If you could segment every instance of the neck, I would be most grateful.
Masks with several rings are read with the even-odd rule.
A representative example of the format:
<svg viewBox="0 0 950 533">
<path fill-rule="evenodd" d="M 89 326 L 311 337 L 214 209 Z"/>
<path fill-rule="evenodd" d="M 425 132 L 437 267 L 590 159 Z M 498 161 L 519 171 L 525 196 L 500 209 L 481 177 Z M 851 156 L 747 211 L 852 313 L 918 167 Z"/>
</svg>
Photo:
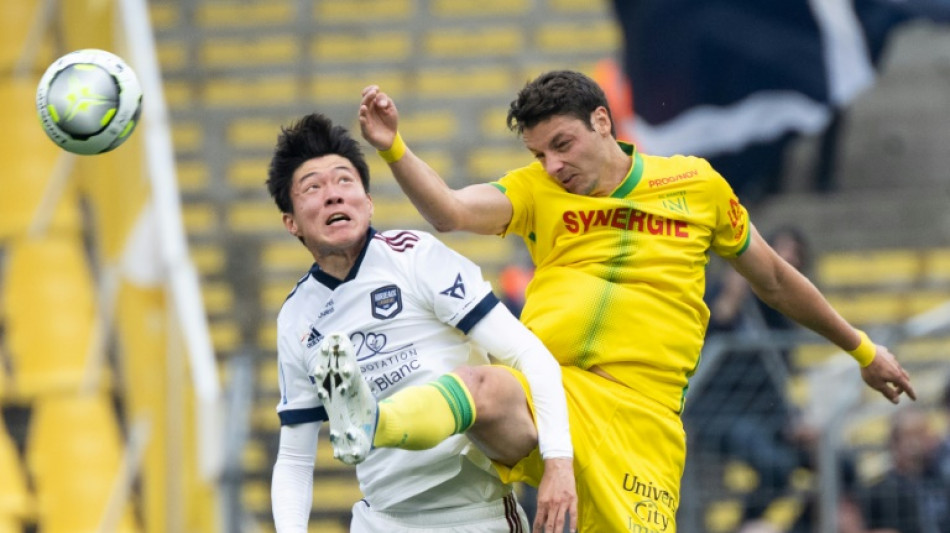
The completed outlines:
<svg viewBox="0 0 950 533">
<path fill-rule="evenodd" d="M 603 190 L 599 191 L 603 197 L 608 195 L 618 187 L 622 183 L 629 173 L 634 162 L 634 159 L 625 153 L 618 144 L 614 143 L 613 148 L 604 171 L 604 179 L 601 183 Z"/>
<path fill-rule="evenodd" d="M 317 264 L 323 272 L 340 280 L 344 280 L 352 269 L 359 257 L 366 242 L 365 234 L 357 243 L 343 248 L 334 248 L 312 249 L 311 252 Z"/>
<path fill-rule="evenodd" d="M 355 263 L 355 257 L 350 257 L 343 253 L 338 254 L 334 254 L 315 256 L 316 262 L 322 271 L 331 276 L 340 280 L 344 280 L 352 268 Z"/>
</svg>

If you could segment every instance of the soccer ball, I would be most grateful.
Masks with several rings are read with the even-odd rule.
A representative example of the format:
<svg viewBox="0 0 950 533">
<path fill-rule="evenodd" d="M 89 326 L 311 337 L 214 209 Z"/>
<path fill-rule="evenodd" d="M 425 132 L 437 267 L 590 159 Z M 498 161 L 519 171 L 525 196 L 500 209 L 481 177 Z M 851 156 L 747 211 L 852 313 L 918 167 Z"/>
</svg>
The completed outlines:
<svg viewBox="0 0 950 533">
<path fill-rule="evenodd" d="M 113 150 L 127 140 L 138 123 L 141 110 L 142 90 L 134 71 L 119 57 L 107 51 L 95 49 L 83 49 L 66 54 L 53 62 L 41 78 L 36 91 L 36 104 L 40 121 L 46 133 L 54 142 L 67 151 L 84 155 L 97 154 Z"/>
</svg>

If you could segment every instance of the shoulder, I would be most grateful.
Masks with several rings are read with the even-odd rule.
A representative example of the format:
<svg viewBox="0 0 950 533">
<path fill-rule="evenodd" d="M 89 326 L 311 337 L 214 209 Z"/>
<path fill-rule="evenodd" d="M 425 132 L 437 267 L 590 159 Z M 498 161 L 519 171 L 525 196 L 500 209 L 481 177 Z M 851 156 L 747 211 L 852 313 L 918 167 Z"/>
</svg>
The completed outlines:
<svg viewBox="0 0 950 533">
<path fill-rule="evenodd" d="M 717 172 L 705 158 L 685 155 L 659 156 L 642 154 L 645 166 L 643 179 L 651 189 L 670 186 L 686 186 L 713 182 L 722 179 L 721 175 Z"/>
<path fill-rule="evenodd" d="M 309 271 L 296 281 L 296 283 L 285 299 L 278 314 L 278 324 L 282 321 L 283 317 L 293 315 L 295 311 L 300 305 L 305 305 L 302 303 L 306 298 L 306 293 L 309 292 L 306 283 L 312 274 Z"/>
<path fill-rule="evenodd" d="M 384 253 L 389 254 L 412 254 L 419 249 L 424 249 L 432 246 L 436 243 L 442 244 L 430 233 L 419 230 L 415 230 L 393 229 L 394 230 L 378 231 L 373 235 L 373 240 L 372 245 Z"/>
<path fill-rule="evenodd" d="M 547 173 L 539 162 L 535 161 L 525 166 L 509 171 L 499 180 L 493 183 L 503 190 L 513 186 L 520 187 L 531 187 L 533 188 L 542 187 L 547 184 L 554 185 L 553 180 L 549 179 Z"/>
</svg>

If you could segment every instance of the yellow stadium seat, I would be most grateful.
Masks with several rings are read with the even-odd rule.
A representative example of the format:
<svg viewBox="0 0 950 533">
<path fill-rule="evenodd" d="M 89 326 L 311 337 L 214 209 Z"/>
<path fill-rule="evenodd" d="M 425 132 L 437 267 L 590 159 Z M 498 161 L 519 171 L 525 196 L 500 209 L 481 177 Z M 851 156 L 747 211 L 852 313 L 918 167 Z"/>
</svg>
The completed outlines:
<svg viewBox="0 0 950 533">
<path fill-rule="evenodd" d="M 181 120 L 174 123 L 172 129 L 172 137 L 174 148 L 177 153 L 192 152 L 201 152 L 203 147 L 204 137 L 204 131 L 201 124 L 196 121 L 189 121 Z"/>
<path fill-rule="evenodd" d="M 622 33 L 614 20 L 605 20 L 594 22 L 579 22 L 575 23 L 555 22 L 544 24 L 537 31 L 534 44 L 540 51 L 556 54 L 585 53 L 597 53 L 603 56 L 609 56 L 619 49 L 622 41 Z"/>
<path fill-rule="evenodd" d="M 347 533 L 349 530 L 349 522 L 342 519 L 311 519 L 308 531 L 311 533 Z"/>
<path fill-rule="evenodd" d="M 346 511 L 350 510 L 353 504 L 362 498 L 355 476 L 326 476 L 322 477 L 318 475 L 314 481 L 313 492 L 313 509 L 318 510 L 335 510 Z"/>
<path fill-rule="evenodd" d="M 413 35 L 407 31 L 385 31 L 373 32 L 369 34 L 337 31 L 320 32 L 315 36 L 310 49 L 311 55 L 316 62 L 328 64 L 341 64 L 362 63 L 383 61 L 398 62 L 409 58 L 413 52 Z"/>
<path fill-rule="evenodd" d="M 233 38 L 209 40 L 198 50 L 201 63 L 208 67 L 217 67 L 221 66 L 231 68 L 246 66 L 285 64 L 290 64 L 296 61 L 300 55 L 301 49 L 298 38 L 286 35 L 279 35 L 274 37 L 252 38 Z"/>
<path fill-rule="evenodd" d="M 288 234 L 286 239 L 276 239 L 265 244 L 262 253 L 262 265 L 264 270 L 269 273 L 286 272 L 293 277 L 281 282 L 284 287 L 284 298 L 288 295 L 293 288 L 296 280 L 303 276 L 313 263 L 313 257 L 303 244 Z M 272 213 L 276 217 L 280 217 L 275 208 Z"/>
<path fill-rule="evenodd" d="M 241 463 L 244 469 L 248 471 L 266 471 L 271 467 L 276 459 L 276 457 L 270 457 L 261 441 L 250 441 L 245 446 L 242 452 L 242 458 Z"/>
<path fill-rule="evenodd" d="M 870 325 L 894 323 L 908 318 L 911 314 L 908 300 L 905 294 L 899 292 L 872 290 L 849 293 L 828 292 L 826 295 L 829 302 L 843 317 L 854 324 L 863 326 Z"/>
<path fill-rule="evenodd" d="M 390 22 L 407 19 L 415 13 L 415 2 L 411 0 L 362 0 L 358 2 L 313 2 L 313 17 L 322 24 L 354 22 L 366 23 L 373 20 Z"/>
<path fill-rule="evenodd" d="M 439 239 L 452 249 L 484 268 L 508 264 L 513 259 L 512 240 L 495 237 L 475 236 L 452 233 L 438 235 Z"/>
<path fill-rule="evenodd" d="M 744 462 L 736 460 L 731 460 L 725 464 L 723 472 L 723 486 L 732 491 L 741 494 L 746 494 L 751 492 L 757 488 L 759 484 L 758 474 L 751 466 Z"/>
<path fill-rule="evenodd" d="M 423 51 L 426 56 L 437 58 L 454 57 L 458 58 L 491 56 L 500 57 L 516 56 L 525 46 L 525 38 L 522 28 L 514 26 L 505 26 L 487 25 L 471 29 L 463 28 L 451 28 L 437 29 L 427 32 L 423 40 Z"/>
<path fill-rule="evenodd" d="M 564 13 L 568 15 L 573 16 L 586 13 L 596 15 L 604 13 L 610 13 L 612 8 L 608 6 L 608 2 L 604 0 L 587 0 L 583 1 L 573 0 L 547 0 L 547 5 L 554 11 Z"/>
<path fill-rule="evenodd" d="M 286 231 L 283 225 L 281 214 L 271 202 L 255 201 L 257 202 L 242 202 L 231 205 L 227 215 L 227 224 L 232 230 L 251 233 L 277 233 Z"/>
<path fill-rule="evenodd" d="M 264 286 L 261 291 L 261 302 L 264 312 L 268 313 L 270 316 L 275 317 L 280 308 L 283 304 L 294 287 L 293 282 L 289 283 L 285 280 L 266 280 Z M 303 267 L 299 271 L 304 272 Z"/>
<path fill-rule="evenodd" d="M 265 78 L 221 78 L 210 80 L 204 85 L 204 101 L 208 107 L 250 108 L 271 105 L 277 102 L 293 101 L 299 98 L 300 93 L 298 80 L 291 76 L 269 76 Z M 275 128 L 271 133 L 271 145 L 275 142 L 278 130 Z"/>
<path fill-rule="evenodd" d="M 422 217 L 407 197 L 403 196 L 381 196 L 374 199 L 373 223 L 375 227 L 383 231 L 390 229 L 419 227 L 424 222 Z"/>
<path fill-rule="evenodd" d="M 705 531 L 712 533 L 723 533 L 737 530 L 741 520 L 742 512 L 742 502 L 737 499 L 731 499 L 727 500 L 722 500 L 711 503 L 708 507 L 704 518 L 705 526 Z"/>
<path fill-rule="evenodd" d="M 23 0 L 15 2 L 0 2 L 0 72 L 11 72 L 24 51 L 25 40 L 38 8 L 42 3 L 38 0 Z"/>
<path fill-rule="evenodd" d="M 430 5 L 430 11 L 434 16 L 460 18 L 475 18 L 490 15 L 502 15 L 517 16 L 524 15 L 530 8 L 532 3 L 527 0 L 434 0 Z"/>
<path fill-rule="evenodd" d="M 7 340 L 13 364 L 13 380 L 17 393 L 27 397 L 53 391 L 75 390 L 81 382 L 85 372 L 95 325 L 95 298 L 81 242 L 70 239 L 21 240 L 11 245 L 9 259 L 5 273 L 3 295 L 7 326 Z"/>
<path fill-rule="evenodd" d="M 182 206 L 182 219 L 187 232 L 191 235 L 207 233 L 214 231 L 217 227 L 218 222 L 215 207 L 209 204 L 195 203 Z"/>
<path fill-rule="evenodd" d="M 323 72 L 318 64 L 317 72 L 311 80 L 312 92 L 315 102 L 320 105 L 327 105 L 333 103 L 351 104 L 357 98 L 363 88 L 372 83 L 385 88 L 386 92 L 396 99 L 408 92 L 409 81 L 405 72 L 372 68 L 362 72 L 353 73 L 350 68 L 344 73 L 328 71 Z"/>
<path fill-rule="evenodd" d="M 464 99 L 478 97 L 508 97 L 513 88 L 520 85 L 512 72 L 504 68 L 495 66 L 473 66 L 466 68 L 443 68 L 421 69 L 416 80 L 416 89 L 420 97 Z"/>
<path fill-rule="evenodd" d="M 178 70 L 186 67 L 190 59 L 188 48 L 185 42 L 165 41 L 157 44 L 157 52 L 159 65 L 164 72 Z"/>
<path fill-rule="evenodd" d="M 924 279 L 929 282 L 940 283 L 946 283 L 950 282 L 950 248 L 934 248 L 923 253 L 922 259 L 922 271 Z"/>
<path fill-rule="evenodd" d="M 270 488 L 266 482 L 262 481 L 247 481 L 242 484 L 241 497 L 242 507 L 249 512 L 258 513 L 262 513 L 267 512 L 270 508 L 271 503 Z"/>
<path fill-rule="evenodd" d="M 207 314 L 226 314 L 234 308 L 234 300 L 235 298 L 231 284 L 223 282 L 205 282 L 201 288 L 203 300 Z"/>
<path fill-rule="evenodd" d="M 27 439 L 27 465 L 35 483 L 37 502 L 37 521 L 41 532 L 64 533 L 68 531 L 94 531 L 102 520 L 107 502 L 119 472 L 123 445 L 110 396 L 100 393 L 82 395 L 52 395 L 35 400 L 33 415 Z M 118 531 L 130 533 L 136 531 L 130 511 L 127 507 L 122 515 Z"/>
<path fill-rule="evenodd" d="M 498 148 L 489 147 L 483 148 L 477 148 L 471 151 L 468 158 L 467 167 L 469 174 L 484 180 L 495 180 L 501 178 L 506 172 L 532 163 L 529 155 L 522 146 L 513 145 L 508 147 Z"/>
<path fill-rule="evenodd" d="M 228 143 L 240 148 L 262 148 L 273 149 L 277 134 L 280 130 L 280 126 L 284 123 L 277 119 L 235 119 L 227 128 L 227 139 Z"/>
<path fill-rule="evenodd" d="M 175 3 L 165 3 L 149 2 L 149 16 L 152 26 L 157 30 L 169 28 L 174 28 L 181 21 L 179 6 Z"/>
<path fill-rule="evenodd" d="M 241 340 L 241 332 L 239 326 L 234 322 L 230 320 L 218 319 L 220 320 L 212 320 L 209 325 L 212 344 L 216 352 L 234 352 L 238 347 Z"/>
<path fill-rule="evenodd" d="M 208 169 L 203 161 L 178 161 L 176 170 L 179 187 L 183 192 L 201 191 L 208 186 L 209 180 Z"/>
<path fill-rule="evenodd" d="M 407 132 L 411 132 L 412 140 L 416 142 L 437 141 L 448 141 L 454 138 L 459 130 L 458 118 L 457 114 L 450 110 L 439 110 L 437 111 L 417 112 L 400 119 L 400 128 Z"/>
<path fill-rule="evenodd" d="M 817 265 L 817 280 L 821 286 L 830 288 L 872 286 L 904 286 L 910 284 L 919 278 L 921 271 L 920 255 L 918 251 L 906 249 L 896 249 L 892 250 L 870 250 L 827 253 L 820 258 Z"/>
<path fill-rule="evenodd" d="M 226 264 L 226 256 L 224 250 L 218 245 L 196 245 L 192 244 L 189 249 L 192 261 L 199 273 L 203 276 L 209 276 L 223 271 Z"/>
<path fill-rule="evenodd" d="M 199 26 L 212 28 L 221 27 L 241 27 L 254 26 L 261 27 L 287 24 L 292 22 L 296 13 L 294 4 L 287 0 L 266 0 L 268 1 L 245 2 L 222 1 L 214 2 L 201 2 L 197 5 L 195 19 Z"/>
<path fill-rule="evenodd" d="M 237 159 L 228 166 L 227 178 L 230 185 L 235 188 L 245 188 L 263 191 L 268 175 L 268 168 L 270 161 L 270 157 L 243 157 Z M 273 138 L 276 140 L 276 130 Z"/>
<path fill-rule="evenodd" d="M 274 351 L 276 347 L 276 340 L 277 336 L 276 331 L 276 320 L 268 320 L 259 327 L 257 337 L 257 347 L 269 354 Z"/>
<path fill-rule="evenodd" d="M 4 127 L 0 132 L 0 160 L 5 164 L 0 178 L 0 240 L 23 236 L 36 217 L 38 209 L 60 157 L 69 157 L 53 143 L 38 125 L 36 111 L 33 105 L 11 105 L 4 112 Z M 77 235 L 81 227 L 75 187 L 67 181 L 66 186 L 56 191 L 60 196 L 49 224 L 50 231 L 61 232 Z M 36 88 L 36 79 L 17 80 L 7 78 L 0 80 L 0 102 L 33 102 Z"/>
</svg>

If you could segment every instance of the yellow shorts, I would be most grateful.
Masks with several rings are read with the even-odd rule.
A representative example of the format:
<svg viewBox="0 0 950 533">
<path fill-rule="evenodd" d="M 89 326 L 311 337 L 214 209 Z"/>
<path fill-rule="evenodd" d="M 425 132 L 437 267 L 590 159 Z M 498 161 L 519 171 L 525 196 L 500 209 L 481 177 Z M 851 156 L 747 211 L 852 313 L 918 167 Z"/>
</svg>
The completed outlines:
<svg viewBox="0 0 950 533">
<path fill-rule="evenodd" d="M 574 449 L 574 463 L 578 494 L 578 530 L 585 533 L 596 532 L 672 533 L 676 530 L 675 517 L 679 502 L 680 485 L 685 459 L 685 435 L 681 420 L 677 414 L 630 388 L 577 367 L 561 367 Z M 504 482 L 522 481 L 537 486 L 543 472 L 543 462 L 536 447 L 530 455 L 511 468 L 495 462 L 495 466 Z M 526 378 L 516 370 L 510 369 L 525 390 L 533 417 L 534 408 Z"/>
</svg>

